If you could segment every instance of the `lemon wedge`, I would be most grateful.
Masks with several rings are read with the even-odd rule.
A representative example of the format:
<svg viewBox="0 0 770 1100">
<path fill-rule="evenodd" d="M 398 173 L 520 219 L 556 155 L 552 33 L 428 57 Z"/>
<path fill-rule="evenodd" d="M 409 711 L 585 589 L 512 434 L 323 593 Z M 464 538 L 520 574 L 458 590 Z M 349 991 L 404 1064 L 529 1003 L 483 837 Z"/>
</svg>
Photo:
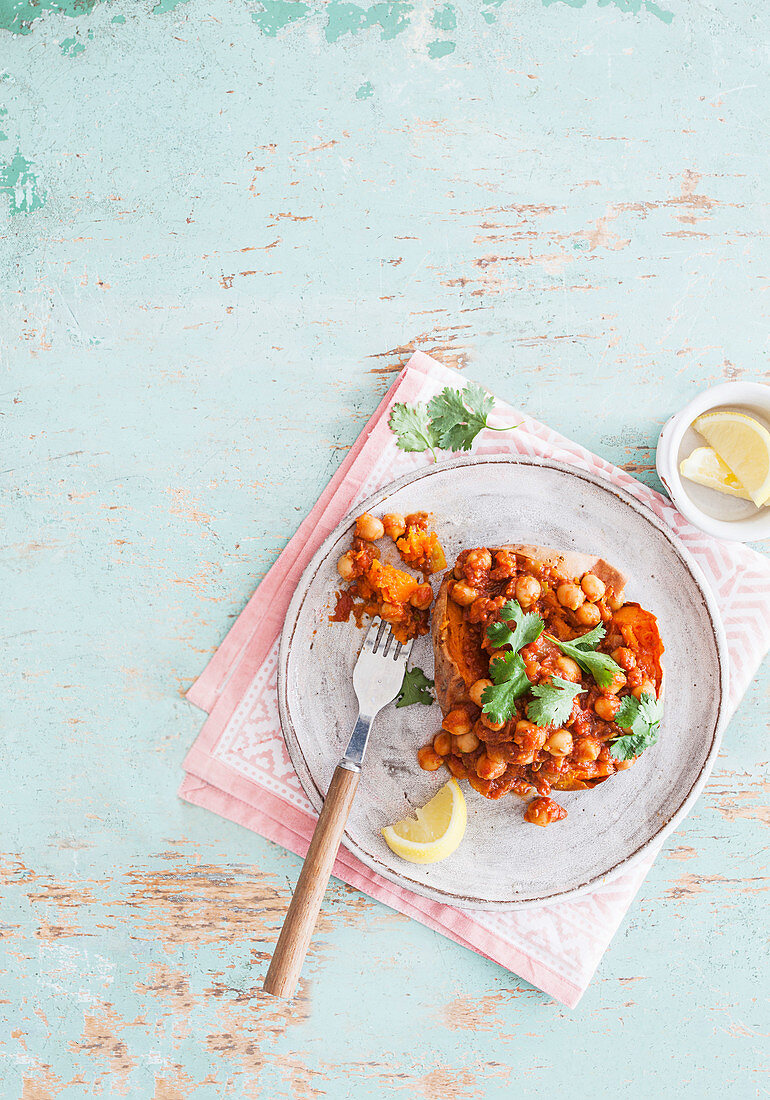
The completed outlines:
<svg viewBox="0 0 770 1100">
<path fill-rule="evenodd" d="M 720 492 L 747 500 L 751 499 L 749 494 L 727 465 L 711 447 L 698 447 L 680 463 L 680 474 L 689 480 Z"/>
<path fill-rule="evenodd" d="M 694 422 L 693 426 L 706 440 L 743 486 L 757 507 L 763 506 L 770 498 L 770 432 L 756 419 L 744 413 L 720 409 L 700 415 Z"/>
<path fill-rule="evenodd" d="M 450 856 L 458 847 L 463 838 L 467 822 L 467 811 L 465 799 L 456 779 L 451 778 L 423 808 L 417 808 L 414 818 L 405 818 L 381 830 L 386 843 L 401 858 L 410 862 L 424 864 L 437 862 Z"/>
</svg>

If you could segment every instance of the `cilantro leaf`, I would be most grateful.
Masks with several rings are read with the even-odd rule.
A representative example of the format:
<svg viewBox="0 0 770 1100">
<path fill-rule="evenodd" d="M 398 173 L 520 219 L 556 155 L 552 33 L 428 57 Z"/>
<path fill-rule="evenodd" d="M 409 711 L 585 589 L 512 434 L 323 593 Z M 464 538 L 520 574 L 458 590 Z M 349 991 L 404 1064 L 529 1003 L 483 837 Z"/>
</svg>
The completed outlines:
<svg viewBox="0 0 770 1100">
<path fill-rule="evenodd" d="M 419 452 L 429 449 L 436 459 L 434 447 L 438 445 L 438 440 L 431 424 L 427 405 L 423 401 L 410 405 L 403 403 L 393 404 L 388 421 L 389 427 L 396 435 L 399 448 L 408 452 Z"/>
<path fill-rule="evenodd" d="M 476 383 L 469 383 L 461 390 L 447 387 L 427 404 L 431 419 L 431 426 L 441 447 L 453 451 L 469 451 L 475 438 L 481 430 L 487 426 L 487 417 L 494 405 L 494 398 Z"/>
<path fill-rule="evenodd" d="M 662 705 L 651 693 L 642 693 L 640 701 L 632 695 L 625 696 L 614 719 L 617 725 L 631 732 L 610 742 L 610 749 L 615 759 L 628 760 L 641 754 L 644 750 L 657 742 L 663 710 Z"/>
<path fill-rule="evenodd" d="M 501 608 L 499 613 L 501 621 L 488 625 L 487 634 L 489 638 L 497 648 L 508 645 L 516 652 L 526 645 L 537 639 L 544 630 L 544 620 L 535 613 L 525 613 L 517 601 L 513 600 L 508 602 Z M 507 624 L 511 622 L 515 624 L 513 631 Z"/>
<path fill-rule="evenodd" d="M 581 649 L 588 650 L 596 650 L 598 643 L 602 640 L 606 633 L 604 625 L 600 623 L 584 635 L 572 640 L 572 644 Z"/>
<path fill-rule="evenodd" d="M 429 689 L 434 686 L 434 681 L 427 678 L 422 669 L 416 666 L 405 670 L 402 684 L 395 704 L 398 708 L 419 703 L 425 705 L 430 705 L 435 701 Z"/>
<path fill-rule="evenodd" d="M 533 700 L 528 704 L 527 713 L 529 720 L 539 726 L 561 726 L 568 720 L 572 711 L 573 700 L 581 692 L 586 690 L 582 684 L 576 684 L 553 675 L 551 684 L 534 685 L 531 689 Z"/>
<path fill-rule="evenodd" d="M 619 665 L 613 660 L 611 656 L 596 649 L 599 641 L 604 637 L 605 631 L 603 625 L 599 624 L 589 632 L 570 642 L 562 641 L 550 635 L 546 636 L 556 644 L 564 655 L 571 658 L 586 672 L 593 676 L 597 684 L 601 687 L 607 687 L 611 684 L 618 673 L 623 673 Z"/>
<path fill-rule="evenodd" d="M 482 695 L 482 710 L 496 723 L 508 721 L 515 712 L 515 701 L 531 688 L 531 684 L 526 674 L 524 662 L 520 655 L 513 652 L 502 657 L 495 658 L 490 664 L 490 675 L 494 685 L 486 688 Z"/>
</svg>

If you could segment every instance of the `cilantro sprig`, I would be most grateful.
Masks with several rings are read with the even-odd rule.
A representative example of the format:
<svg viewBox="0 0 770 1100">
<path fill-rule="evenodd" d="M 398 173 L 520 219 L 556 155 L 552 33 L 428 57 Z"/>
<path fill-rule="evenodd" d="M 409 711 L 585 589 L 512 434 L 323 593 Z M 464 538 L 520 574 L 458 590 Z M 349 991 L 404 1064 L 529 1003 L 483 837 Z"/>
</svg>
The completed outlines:
<svg viewBox="0 0 770 1100">
<path fill-rule="evenodd" d="M 496 724 L 508 721 L 515 711 L 515 702 L 532 686 L 526 673 L 524 661 L 519 653 L 512 652 L 496 658 L 490 664 L 489 673 L 494 685 L 486 688 L 482 694 L 482 709 Z"/>
<path fill-rule="evenodd" d="M 544 620 L 535 613 L 525 613 L 517 601 L 513 600 L 506 603 L 499 611 L 500 621 L 490 624 L 487 629 L 487 634 L 489 638 L 498 649 L 508 645 L 513 650 L 517 652 L 524 646 L 536 640 L 544 630 Z M 509 627 L 510 622 L 514 622 L 514 630 Z"/>
<path fill-rule="evenodd" d="M 610 742 L 610 749 L 615 759 L 624 761 L 632 759 L 657 742 L 663 711 L 662 704 L 650 693 L 642 693 L 639 701 L 632 695 L 624 696 L 614 720 L 619 727 L 630 732 Z"/>
<path fill-rule="evenodd" d="M 587 689 L 581 684 L 576 684 L 553 675 L 550 684 L 532 685 L 531 692 L 534 698 L 527 706 L 527 718 L 535 724 L 542 727 L 563 725 L 570 717 L 574 700 L 577 695 Z"/>
<path fill-rule="evenodd" d="M 413 404 L 397 403 L 392 407 L 389 419 L 389 427 L 397 436 L 397 444 L 405 452 L 421 452 L 428 449 L 437 462 L 435 447 L 439 445 L 432 427 L 427 404 L 423 402 Z"/>
<path fill-rule="evenodd" d="M 434 681 L 429 679 L 420 667 L 416 666 L 405 670 L 403 681 L 395 704 L 398 708 L 419 703 L 425 705 L 430 705 L 435 701 L 430 690 L 434 685 Z"/>
<path fill-rule="evenodd" d="M 470 451 L 477 435 L 485 428 L 496 431 L 507 431 L 519 426 L 515 425 L 500 428 L 489 425 L 488 418 L 494 407 L 494 397 L 477 384 L 470 381 L 463 389 L 447 387 L 428 402 L 419 402 L 412 404 L 398 403 L 393 406 L 389 418 L 389 426 L 397 437 L 397 444 L 403 451 L 414 452 L 429 450 L 436 461 L 436 448 L 452 451 Z"/>
<path fill-rule="evenodd" d="M 521 648 L 538 638 L 544 629 L 544 622 L 538 615 L 524 612 L 517 600 L 510 600 L 499 611 L 500 621 L 487 625 L 487 635 L 498 650 L 509 646 L 509 652 L 495 658 L 490 664 L 489 673 L 494 685 L 486 688 L 482 694 L 482 709 L 496 724 L 508 721 L 514 715 L 516 701 L 530 689 L 531 683 L 527 676 L 524 661 L 519 652 Z"/>
<path fill-rule="evenodd" d="M 608 687 L 622 670 L 609 654 L 598 651 L 597 646 L 606 633 L 603 625 L 599 624 L 589 632 L 570 642 L 562 641 L 549 634 L 545 636 L 557 645 L 561 652 L 575 661 L 582 669 L 593 677 L 599 687 Z"/>
</svg>

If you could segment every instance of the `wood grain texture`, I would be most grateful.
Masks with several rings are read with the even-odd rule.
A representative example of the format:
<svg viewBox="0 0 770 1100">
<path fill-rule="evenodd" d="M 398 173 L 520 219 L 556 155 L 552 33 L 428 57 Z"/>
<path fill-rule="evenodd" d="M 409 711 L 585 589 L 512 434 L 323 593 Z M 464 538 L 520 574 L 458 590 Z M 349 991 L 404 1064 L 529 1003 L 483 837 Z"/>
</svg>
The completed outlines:
<svg viewBox="0 0 770 1100">
<path fill-rule="evenodd" d="M 414 346 L 434 354 L 656 487 L 654 445 L 664 420 L 706 384 L 767 373 L 767 134 L 769 6 L 758 0 L 638 0 L 502 3 L 176 0 L 9 0 L 0 7 L 0 413 L 4 697 L 0 971 L 0 1094 L 32 1100 L 86 1097 L 193 1098 L 502 1100 L 512 1095 L 618 1097 L 748 1098 L 760 1095 L 768 1022 L 764 955 L 768 678 L 764 669 L 729 727 L 709 788 L 655 865 L 578 1010 L 570 1014 L 515 977 L 333 880 L 295 1002 L 279 1002 L 260 989 L 301 861 L 255 836 L 175 798 L 181 762 L 202 720 L 182 696 L 327 481 Z"/>
<path fill-rule="evenodd" d="M 271 961 L 263 986 L 265 992 L 280 998 L 291 998 L 294 994 L 316 924 L 359 781 L 360 773 L 338 765 L 333 774 Z"/>
</svg>

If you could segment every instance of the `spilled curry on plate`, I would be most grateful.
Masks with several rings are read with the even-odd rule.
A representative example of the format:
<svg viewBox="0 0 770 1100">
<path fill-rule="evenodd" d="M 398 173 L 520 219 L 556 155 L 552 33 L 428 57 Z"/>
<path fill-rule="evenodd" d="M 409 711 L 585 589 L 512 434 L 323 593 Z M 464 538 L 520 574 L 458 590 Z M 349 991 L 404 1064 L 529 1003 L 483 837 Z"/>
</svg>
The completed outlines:
<svg viewBox="0 0 770 1100">
<path fill-rule="evenodd" d="M 489 799 L 511 793 L 528 799 L 525 820 L 543 826 L 567 817 L 566 810 L 551 796 L 553 792 L 587 790 L 631 767 L 640 754 L 657 740 L 662 712 L 663 646 L 654 614 L 624 599 L 625 577 L 601 558 L 529 545 L 471 548 L 460 552 L 453 568 L 444 573 L 434 603 L 429 577 L 446 569 L 446 558 L 426 513 L 375 517 L 365 512 L 357 521 L 351 547 L 338 561 L 338 572 L 348 586 L 338 593 L 333 620 L 377 614 L 390 623 L 398 640 L 406 641 L 431 631 L 435 665 L 435 695 L 444 716 L 440 731 L 416 753 L 420 767 L 429 772 L 444 767 Z M 422 573 L 420 578 L 385 562 L 375 542 L 387 536 L 394 541 L 403 564 Z"/>
</svg>

